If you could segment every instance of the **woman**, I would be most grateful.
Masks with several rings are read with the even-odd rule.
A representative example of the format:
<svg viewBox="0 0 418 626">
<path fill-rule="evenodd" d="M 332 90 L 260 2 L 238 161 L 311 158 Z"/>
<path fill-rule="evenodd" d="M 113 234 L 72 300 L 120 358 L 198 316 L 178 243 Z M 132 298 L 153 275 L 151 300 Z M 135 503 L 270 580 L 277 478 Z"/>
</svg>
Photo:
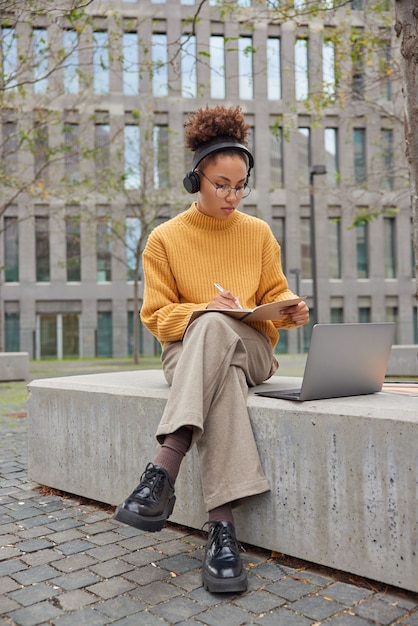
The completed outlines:
<svg viewBox="0 0 418 626">
<path fill-rule="evenodd" d="M 245 142 L 248 130 L 240 107 L 205 107 L 190 115 L 186 127 L 186 145 L 195 153 L 192 169 L 184 178 L 185 190 L 198 195 L 189 209 L 154 229 L 149 238 L 143 256 L 145 286 L 141 320 L 162 344 L 162 363 L 165 376 L 171 387 L 169 398 L 156 434 L 161 446 L 153 462 L 148 464 L 137 488 L 117 509 L 115 519 L 146 531 L 159 531 L 172 512 L 175 502 L 175 481 L 183 458 L 192 445 L 197 444 L 203 494 L 208 514 L 209 534 L 202 571 L 203 584 L 210 592 L 237 592 L 246 590 L 247 578 L 241 560 L 235 533 L 232 507 L 238 500 L 270 490 L 262 470 L 246 406 L 248 387 L 258 385 L 271 376 L 278 366 L 272 351 L 278 340 L 278 327 L 292 328 L 309 322 L 308 306 L 302 302 L 288 308 L 282 320 L 247 323 L 216 312 L 205 313 L 188 325 L 191 314 L 195 309 L 222 309 L 251 308 L 269 302 L 294 298 L 282 270 L 279 246 L 266 222 L 238 211 L 240 200 L 251 192 L 247 182 L 255 161 Z"/>
</svg>

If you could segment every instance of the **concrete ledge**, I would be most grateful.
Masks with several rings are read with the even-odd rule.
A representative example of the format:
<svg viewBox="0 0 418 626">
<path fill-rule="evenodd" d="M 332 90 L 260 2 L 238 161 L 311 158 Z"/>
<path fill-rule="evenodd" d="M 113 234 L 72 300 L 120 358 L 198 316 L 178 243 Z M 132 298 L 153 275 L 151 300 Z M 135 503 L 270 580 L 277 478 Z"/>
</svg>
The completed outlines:
<svg viewBox="0 0 418 626">
<path fill-rule="evenodd" d="M 26 352 L 2 352 L 0 355 L 0 381 L 3 382 L 10 381 L 27 380 L 29 376 L 29 354 Z"/>
<path fill-rule="evenodd" d="M 386 374 L 390 376 L 418 376 L 418 345 L 393 345 L 391 351 Z"/>
<path fill-rule="evenodd" d="M 417 476 L 418 472 L 418 398 L 384 393 L 374 395 L 299 403 L 262 398 L 249 393 L 248 406 L 263 465 L 271 486 L 271 492 L 250 499 L 236 509 L 237 532 L 241 541 L 418 592 Z M 152 459 L 155 447 L 154 434 L 167 398 L 168 388 L 160 370 L 77 376 L 33 381 L 29 386 L 29 476 L 39 483 L 111 504 L 119 504 L 137 484 L 147 461 Z M 197 455 L 194 448 L 184 461 L 176 486 L 177 502 L 171 521 L 199 529 L 206 519 L 201 493 Z M 286 387 L 298 385 L 299 379 L 278 376 L 264 386 Z"/>
</svg>

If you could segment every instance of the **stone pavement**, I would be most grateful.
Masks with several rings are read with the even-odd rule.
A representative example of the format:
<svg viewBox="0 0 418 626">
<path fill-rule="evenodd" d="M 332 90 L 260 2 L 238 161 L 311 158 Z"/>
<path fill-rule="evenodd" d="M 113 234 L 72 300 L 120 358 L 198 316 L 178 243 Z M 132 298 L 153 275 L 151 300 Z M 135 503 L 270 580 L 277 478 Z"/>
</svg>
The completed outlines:
<svg viewBox="0 0 418 626">
<path fill-rule="evenodd" d="M 387 625 L 418 626 L 418 595 L 289 558 L 246 546 L 243 559 L 249 578 L 249 588 L 245 594 L 212 595 L 201 587 L 200 569 L 205 543 L 205 534 L 168 524 L 161 533 L 144 533 L 113 521 L 110 507 L 46 489 L 28 480 L 26 458 L 26 420 L 23 412 L 0 416 L 0 625 L 31 626 L 99 626 L 111 624 L 118 626 L 188 625 L 231 626 L 254 624 L 261 626 L 346 626 Z"/>
</svg>

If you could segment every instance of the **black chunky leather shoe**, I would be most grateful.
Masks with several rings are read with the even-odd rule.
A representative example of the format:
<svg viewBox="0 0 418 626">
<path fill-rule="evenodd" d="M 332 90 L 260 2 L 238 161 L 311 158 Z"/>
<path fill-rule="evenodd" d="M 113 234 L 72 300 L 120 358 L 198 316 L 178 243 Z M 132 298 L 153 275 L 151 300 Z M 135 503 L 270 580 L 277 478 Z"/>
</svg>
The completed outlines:
<svg viewBox="0 0 418 626">
<path fill-rule="evenodd" d="M 236 538 L 234 526 L 229 522 L 216 522 L 211 525 L 209 533 L 202 570 L 202 578 L 203 586 L 209 591 L 213 593 L 236 592 L 241 592 L 247 590 L 247 574 L 243 567 L 239 552 L 240 546 Z"/>
<path fill-rule="evenodd" d="M 162 468 L 149 462 L 138 486 L 124 502 L 117 507 L 114 518 L 119 521 L 144 531 L 156 532 L 162 529 L 166 520 L 171 514 L 173 510 L 176 498 L 174 494 L 174 487 L 168 473 Z"/>
</svg>

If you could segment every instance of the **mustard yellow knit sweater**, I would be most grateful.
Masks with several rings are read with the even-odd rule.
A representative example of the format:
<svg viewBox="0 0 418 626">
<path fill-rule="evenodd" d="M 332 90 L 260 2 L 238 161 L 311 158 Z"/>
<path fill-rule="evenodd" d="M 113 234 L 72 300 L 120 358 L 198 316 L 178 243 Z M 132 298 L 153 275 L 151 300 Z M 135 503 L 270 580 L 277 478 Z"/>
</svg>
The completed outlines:
<svg viewBox="0 0 418 626">
<path fill-rule="evenodd" d="M 219 283 L 239 298 L 243 308 L 253 308 L 260 304 L 296 297 L 289 289 L 281 266 L 280 248 L 267 224 L 260 219 L 235 211 L 228 219 L 220 220 L 202 214 L 193 203 L 189 209 L 157 227 L 151 232 L 143 254 L 144 286 L 144 296 L 140 319 L 162 345 L 168 342 L 181 340 L 192 311 L 206 307 L 217 292 L 213 282 Z M 289 328 L 295 327 L 289 317 L 285 316 L 282 320 L 257 322 L 250 324 L 267 333 L 274 348 L 278 340 L 278 327 Z"/>
</svg>

